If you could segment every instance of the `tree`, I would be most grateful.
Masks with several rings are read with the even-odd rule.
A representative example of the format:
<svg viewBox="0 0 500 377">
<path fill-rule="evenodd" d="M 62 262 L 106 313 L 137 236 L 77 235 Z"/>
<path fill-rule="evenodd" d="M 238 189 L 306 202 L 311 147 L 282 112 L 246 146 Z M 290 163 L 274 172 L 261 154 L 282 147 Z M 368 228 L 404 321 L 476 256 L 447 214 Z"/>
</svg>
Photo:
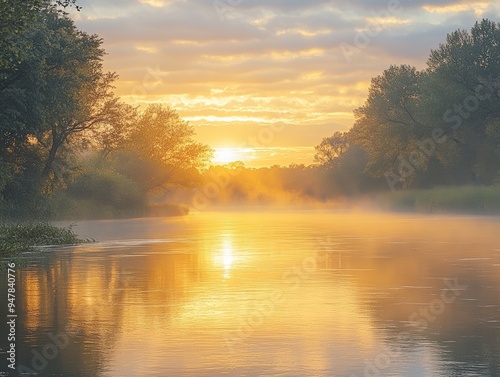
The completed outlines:
<svg viewBox="0 0 500 377">
<path fill-rule="evenodd" d="M 193 141 L 194 128 L 181 118 L 177 112 L 171 108 L 154 103 L 139 115 L 136 123 L 124 145 L 125 155 L 121 164 L 124 174 L 130 176 L 147 190 L 151 190 L 171 185 L 178 185 L 193 186 L 197 181 L 198 177 L 197 170 L 206 166 L 212 155 L 212 150 L 209 146 Z M 133 158 L 128 154 L 132 152 Z"/>
<path fill-rule="evenodd" d="M 319 145 L 315 147 L 316 151 L 316 154 L 313 160 L 320 165 L 333 166 L 338 159 L 345 154 L 349 147 L 349 136 L 348 132 L 335 132 L 333 136 L 329 137 L 323 139 Z"/>
<path fill-rule="evenodd" d="M 446 43 L 440 45 L 436 50 L 432 50 L 428 62 L 428 70 L 431 81 L 426 90 L 426 99 L 434 98 L 431 104 L 428 100 L 424 105 L 429 116 L 429 127 L 443 127 L 448 140 L 447 144 L 442 146 L 436 155 L 447 166 L 460 164 L 460 170 L 471 177 L 471 182 L 491 184 L 498 174 L 498 159 L 497 144 L 487 127 L 500 119 L 500 24 L 484 19 L 472 27 L 471 31 L 457 30 L 447 36 Z"/>
<path fill-rule="evenodd" d="M 32 47 L 28 56 L 14 71 L 15 80 L 9 80 L 0 91 L 0 97 L 3 101 L 0 110 L 0 151 L 3 161 L 11 164 L 11 169 L 29 172 L 31 183 L 39 188 L 50 188 L 46 184 L 50 178 L 58 178 L 58 173 L 67 165 L 67 158 L 77 151 L 80 144 L 91 141 L 95 144 L 111 143 L 110 135 L 116 135 L 116 130 L 133 115 L 134 111 L 131 107 L 123 104 L 113 95 L 113 84 L 117 74 L 103 72 L 102 61 L 105 53 L 101 46 L 103 42 L 99 37 L 77 30 L 72 20 L 56 10 L 50 8 L 41 12 L 36 23 L 22 36 Z M 27 170 L 28 162 L 34 159 L 26 157 L 35 153 L 38 157 L 38 165 Z M 107 138 L 100 138 L 102 132 Z"/>
<path fill-rule="evenodd" d="M 375 177 L 380 177 L 397 167 L 398 159 L 409 158 L 408 154 L 423 135 L 424 126 L 419 120 L 420 85 L 422 74 L 413 67 L 406 65 L 392 66 L 380 75 L 372 80 L 368 97 L 364 105 L 354 111 L 355 123 L 351 131 L 353 140 L 363 148 L 370 156 L 367 171 Z"/>
<path fill-rule="evenodd" d="M 210 148 L 193 140 L 194 130 L 171 109 L 153 105 L 140 114 L 135 108 L 120 102 L 113 92 L 113 84 L 117 77 L 114 73 L 104 72 L 102 62 L 105 54 L 99 37 L 78 30 L 68 16 L 50 6 L 39 11 L 32 24 L 23 29 L 18 38 L 25 43 L 16 45 L 22 53 L 22 59 L 0 72 L 0 189 L 5 198 L 2 209 L 4 213 L 19 214 L 23 211 L 26 216 L 51 213 L 43 194 L 54 193 L 55 188 L 75 187 L 77 181 L 82 188 L 88 177 L 74 175 L 82 168 L 75 163 L 83 158 L 80 153 L 85 147 L 99 152 L 98 164 L 105 177 L 95 176 L 96 187 L 105 188 L 106 182 L 123 182 L 115 186 L 118 197 L 124 192 L 117 189 L 125 182 L 134 181 L 142 202 L 148 190 L 173 184 L 194 185 L 199 177 L 198 169 L 207 163 L 211 154 Z M 121 175 L 108 174 L 116 168 Z"/>
<path fill-rule="evenodd" d="M 41 173 L 42 181 L 46 181 L 51 172 L 58 153 L 62 146 L 101 128 L 118 123 L 131 110 L 120 102 L 112 92 L 113 84 L 117 77 L 115 73 L 103 72 L 102 61 L 105 52 L 101 47 L 102 41 L 99 37 L 77 30 L 71 20 L 54 12 L 47 12 L 47 16 L 42 25 L 31 36 L 34 41 L 47 40 L 45 45 L 38 43 L 43 53 L 43 60 L 35 62 L 39 79 L 44 83 L 38 90 L 38 104 L 42 111 L 42 115 L 36 136 L 38 143 L 48 152 Z"/>
<path fill-rule="evenodd" d="M 498 178 L 499 146 L 494 136 L 496 132 L 493 126 L 500 118 L 500 25 L 486 19 L 476 23 L 470 31 L 458 30 L 448 35 L 445 43 L 431 51 L 426 70 L 421 72 L 410 66 L 392 66 L 372 81 L 367 100 L 363 106 L 355 110 L 355 123 L 351 131 L 354 143 L 358 143 L 370 155 L 367 170 L 375 177 L 390 176 L 393 184 L 397 182 L 407 186 L 414 184 L 420 186 L 444 183 L 475 183 L 490 184 Z"/>
<path fill-rule="evenodd" d="M 453 82 L 468 90 L 469 94 L 474 94 L 478 85 L 483 85 L 485 80 L 489 78 L 495 82 L 500 76 L 500 24 L 484 19 L 480 22 L 476 22 L 470 32 L 463 30 L 457 30 L 448 35 L 444 44 L 440 44 L 436 50 L 432 50 L 429 58 L 427 64 L 429 71 L 436 74 L 448 82 Z M 498 90 L 494 97 L 499 98 Z M 496 115 L 500 110 L 496 109 Z"/>
<path fill-rule="evenodd" d="M 372 191 L 379 186 L 378 182 L 368 175 L 365 171 L 368 161 L 368 154 L 362 147 L 354 142 L 350 132 L 335 132 L 333 136 L 323 139 L 321 143 L 316 148 L 315 162 L 319 163 L 318 171 L 329 187 L 329 194 L 336 196 L 340 195 L 345 196 L 355 195 L 364 192 Z"/>
</svg>

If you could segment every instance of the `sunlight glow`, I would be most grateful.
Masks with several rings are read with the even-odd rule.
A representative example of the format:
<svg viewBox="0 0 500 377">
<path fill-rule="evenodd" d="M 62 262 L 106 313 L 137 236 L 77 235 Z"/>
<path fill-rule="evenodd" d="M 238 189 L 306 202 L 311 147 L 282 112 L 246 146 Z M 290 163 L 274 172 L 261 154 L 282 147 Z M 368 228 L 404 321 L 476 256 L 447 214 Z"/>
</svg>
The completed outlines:
<svg viewBox="0 0 500 377">
<path fill-rule="evenodd" d="M 243 122 L 264 123 L 269 124 L 282 122 L 286 119 L 282 118 L 272 119 L 267 119 L 263 117 L 239 116 L 222 116 L 206 115 L 201 116 L 188 116 L 184 117 L 185 120 L 199 122 L 197 121 L 218 122 L 228 123 L 239 122 Z"/>
<path fill-rule="evenodd" d="M 428 5 L 421 7 L 425 10 L 430 13 L 439 13 L 464 12 L 473 9 L 476 16 L 481 16 L 489 5 L 487 2 L 476 2 L 472 3 L 464 4 L 440 5 L 442 6 L 437 5 L 433 6 L 432 5 Z"/>
<path fill-rule="evenodd" d="M 214 164 L 226 164 L 237 161 L 241 161 L 245 159 L 244 152 L 239 148 L 215 148 L 214 155 L 212 162 Z"/>
<path fill-rule="evenodd" d="M 320 35 L 324 35 L 332 33 L 332 30 L 328 29 L 324 29 L 312 31 L 310 30 L 298 28 L 290 28 L 286 29 L 282 29 L 275 33 L 279 36 L 284 35 L 295 35 L 297 34 L 306 37 L 311 37 Z"/>
<path fill-rule="evenodd" d="M 139 0 L 139 2 L 143 4 L 147 4 L 153 7 L 157 7 L 159 8 L 163 7 L 169 3 L 168 1 L 158 0 Z"/>
<path fill-rule="evenodd" d="M 144 46 L 135 46 L 136 50 L 149 53 L 157 53 L 158 51 L 158 49 L 154 47 Z"/>
<path fill-rule="evenodd" d="M 223 258 L 224 268 L 227 272 L 230 269 L 233 261 L 233 252 L 232 247 L 230 243 L 228 243 L 224 245 L 224 248 L 223 253 L 224 251 Z"/>
</svg>

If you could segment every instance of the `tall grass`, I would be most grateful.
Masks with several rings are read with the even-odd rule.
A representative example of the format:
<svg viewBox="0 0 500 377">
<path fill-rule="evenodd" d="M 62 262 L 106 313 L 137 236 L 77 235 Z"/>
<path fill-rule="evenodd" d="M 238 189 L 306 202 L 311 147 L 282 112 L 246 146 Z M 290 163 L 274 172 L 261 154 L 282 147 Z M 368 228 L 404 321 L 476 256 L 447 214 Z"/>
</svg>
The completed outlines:
<svg viewBox="0 0 500 377">
<path fill-rule="evenodd" d="M 0 225 L 0 257 L 13 256 L 25 251 L 32 251 L 34 246 L 57 245 L 66 245 L 79 244 L 84 242 L 88 242 L 91 240 L 82 240 L 72 231 L 71 227 L 67 228 L 59 228 L 46 223 L 34 223 L 30 224 L 16 224 Z"/>
<path fill-rule="evenodd" d="M 414 190 L 400 191 L 382 195 L 379 199 L 379 202 L 383 208 L 394 210 L 413 211 L 425 213 L 459 213 L 482 214 L 500 214 L 500 186 L 484 187 L 486 186 L 465 186 L 461 187 L 442 187 L 425 190 Z"/>
</svg>

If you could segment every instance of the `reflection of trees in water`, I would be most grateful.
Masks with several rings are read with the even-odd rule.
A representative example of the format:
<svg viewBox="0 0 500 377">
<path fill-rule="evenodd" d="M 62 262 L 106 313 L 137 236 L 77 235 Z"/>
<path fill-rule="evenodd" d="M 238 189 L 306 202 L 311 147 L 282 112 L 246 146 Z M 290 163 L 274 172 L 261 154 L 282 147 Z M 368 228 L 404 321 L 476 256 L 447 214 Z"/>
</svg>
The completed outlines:
<svg viewBox="0 0 500 377">
<path fill-rule="evenodd" d="M 481 223 L 477 227 L 474 220 L 454 220 L 446 230 L 441 222 L 423 221 L 409 222 L 365 221 L 361 218 L 342 215 L 342 220 L 333 223 L 320 216 L 316 222 L 310 219 L 311 228 L 299 228 L 296 219 L 286 215 L 275 229 L 258 218 L 260 222 L 238 220 L 236 227 L 232 221 L 187 225 L 190 233 L 176 235 L 171 239 L 189 240 L 137 246 L 132 248 L 100 249 L 96 246 L 87 245 L 70 254 L 66 252 L 51 254 L 51 260 L 40 262 L 37 267 L 25 268 L 18 276 L 19 313 L 27 313 L 18 324 L 20 362 L 31 361 L 31 347 L 40 349 L 48 342 L 47 332 L 58 333 L 68 328 L 79 331 L 71 336 L 70 345 L 39 375 L 102 376 L 105 369 L 116 367 L 121 362 L 113 351 L 117 349 L 122 356 L 138 348 L 132 346 L 138 331 L 156 336 L 160 347 L 168 340 L 171 329 L 199 327 L 226 328 L 218 321 L 231 320 L 236 314 L 236 308 L 227 309 L 228 316 L 209 318 L 200 314 L 200 303 L 213 304 L 208 298 L 226 284 L 225 298 L 229 300 L 250 282 L 261 282 L 262 288 L 277 278 L 282 289 L 289 287 L 282 280 L 282 270 L 302 265 L 303 258 L 310 258 L 310 250 L 316 250 L 317 270 L 320 280 L 328 276 L 335 288 L 345 288 L 346 300 L 354 302 L 345 323 L 353 324 L 353 313 L 365 311 L 367 333 L 381 332 L 382 342 L 403 349 L 402 357 L 410 355 L 422 346 L 431 352 L 439 364 L 450 365 L 446 375 L 466 375 L 458 370 L 485 365 L 484 375 L 498 375 L 499 331 L 500 309 L 498 260 L 494 250 L 498 248 L 495 224 Z M 410 326 L 408 321 L 411 314 L 440 296 L 445 286 L 442 279 L 455 279 L 469 287 L 422 331 Z M 280 309 L 292 308 L 302 298 L 290 295 Z M 314 277 L 311 272 L 303 282 L 301 290 L 305 295 L 314 294 L 306 280 Z M 331 243 L 318 244 L 317 236 L 331 235 Z M 230 264 L 222 257 L 231 249 L 235 254 Z M 224 280 L 225 264 L 229 265 L 231 281 Z M 345 293 L 337 291 L 334 302 L 338 305 Z M 265 320 L 273 324 L 283 319 L 277 315 Z M 331 333 L 331 339 L 339 339 L 339 334 Z M 348 333 L 346 340 L 353 339 L 353 333 Z M 266 226 L 269 231 L 258 234 Z M 0 306 L 1 316 L 6 308 Z"/>
<path fill-rule="evenodd" d="M 53 360 L 49 360 L 46 368 L 40 371 L 41 376 L 57 375 L 61 373 L 74 376 L 90 376 L 92 372 L 97 376 L 103 369 L 105 359 L 109 356 L 107 350 L 111 348 L 120 331 L 122 315 L 119 306 L 123 299 L 123 292 L 109 289 L 114 283 L 111 278 L 115 268 L 105 257 L 99 265 L 61 256 L 49 264 L 44 263 L 36 267 L 21 271 L 19 275 L 19 312 L 25 314 L 19 323 L 20 347 L 19 362 L 33 370 L 32 360 L 33 356 L 32 350 L 42 351 L 44 346 L 50 342 L 49 333 L 60 334 L 69 338 L 69 344 Z M 96 319 L 107 322 L 110 327 L 104 332 Z M 92 289 L 97 290 L 91 295 Z"/>
<path fill-rule="evenodd" d="M 415 346 L 427 342 L 437 344 L 443 351 L 440 356 L 443 361 L 453 361 L 449 374 L 459 376 L 470 366 L 476 371 L 483 366 L 487 375 L 495 376 L 500 374 L 500 289 L 499 260 L 494 250 L 498 247 L 495 230 L 487 224 L 479 234 L 469 229 L 466 221 L 456 224 L 455 237 L 450 237 L 447 228 L 442 235 L 432 231 L 432 225 L 420 226 L 415 231 L 413 239 L 409 240 L 396 231 L 381 232 L 377 238 L 351 240 L 349 246 L 355 250 L 343 254 L 343 261 L 352 268 L 347 272 L 352 275 L 360 295 L 372 298 L 362 301 L 380 328 L 385 330 L 389 344 L 398 342 L 401 334 L 409 334 L 408 342 Z M 453 302 L 444 304 L 442 312 L 439 307 L 433 311 L 428 307 L 433 301 L 440 298 L 444 290 L 448 289 L 443 279 L 455 280 L 466 287 Z M 427 326 L 423 329 L 410 323 L 411 316 L 415 319 L 425 319 Z"/>
<path fill-rule="evenodd" d="M 78 253 L 58 258 L 49 263 L 43 263 L 36 267 L 20 271 L 18 277 L 18 311 L 20 315 L 18 326 L 18 362 L 32 369 L 33 349 L 42 352 L 43 347 L 51 341 L 47 334 L 67 334 L 70 343 L 40 372 L 39 376 L 65 375 L 77 377 L 98 376 L 109 366 L 116 343 L 127 336 L 130 331 L 154 331 L 156 326 L 166 328 L 179 301 L 183 301 L 188 293 L 187 284 L 199 278 L 197 256 L 188 254 L 166 254 L 144 257 L 140 255 L 120 258 L 117 253 L 131 254 L 131 250 L 118 250 L 92 254 L 82 250 Z M 145 253 L 155 250 L 139 250 Z"/>
</svg>

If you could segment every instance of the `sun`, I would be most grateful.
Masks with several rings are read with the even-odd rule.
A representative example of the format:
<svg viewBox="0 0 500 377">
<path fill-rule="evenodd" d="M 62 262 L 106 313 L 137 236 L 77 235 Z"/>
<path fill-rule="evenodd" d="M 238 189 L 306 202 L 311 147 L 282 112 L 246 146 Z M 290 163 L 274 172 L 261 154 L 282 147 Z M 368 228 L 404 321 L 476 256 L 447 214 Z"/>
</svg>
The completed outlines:
<svg viewBox="0 0 500 377">
<path fill-rule="evenodd" d="M 242 155 L 241 151 L 239 151 L 239 148 L 215 148 L 214 152 L 214 156 L 212 160 L 212 163 L 217 164 L 227 164 L 236 161 L 241 160 L 243 156 Z"/>
</svg>

